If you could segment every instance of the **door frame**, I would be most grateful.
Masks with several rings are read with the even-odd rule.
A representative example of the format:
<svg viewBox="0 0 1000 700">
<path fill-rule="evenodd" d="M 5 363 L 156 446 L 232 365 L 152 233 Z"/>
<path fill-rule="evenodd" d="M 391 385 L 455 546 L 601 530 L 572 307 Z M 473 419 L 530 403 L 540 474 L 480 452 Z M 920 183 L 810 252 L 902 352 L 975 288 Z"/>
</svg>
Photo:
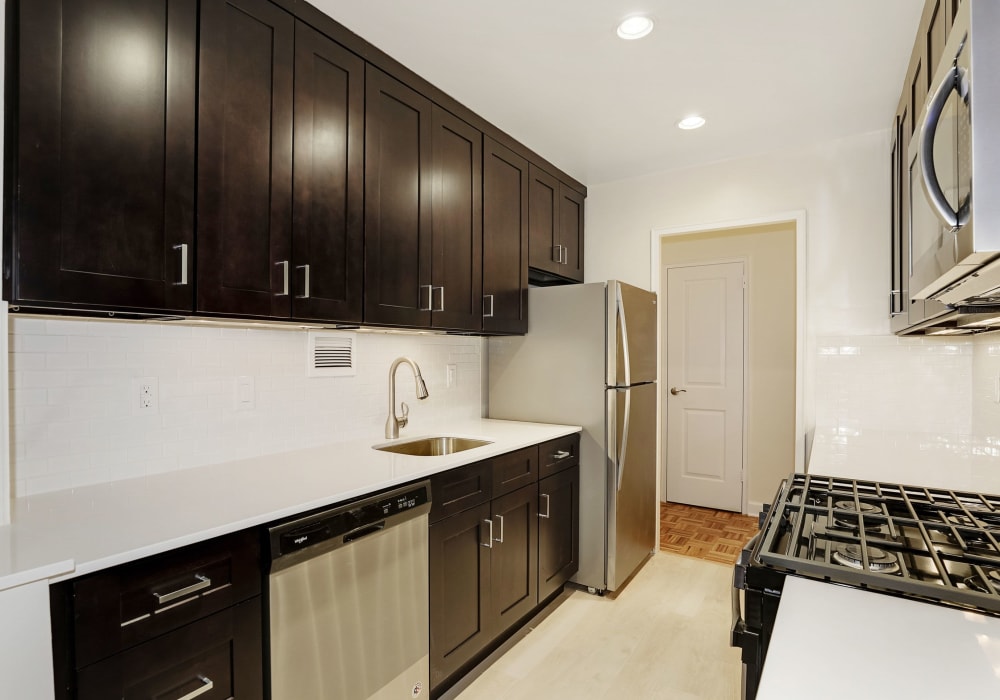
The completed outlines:
<svg viewBox="0 0 1000 700">
<path fill-rule="evenodd" d="M 650 230 L 650 288 L 663 297 L 665 280 L 661 279 L 661 247 L 663 240 L 670 237 L 775 224 L 794 224 L 796 249 L 796 312 L 795 316 L 796 334 L 796 351 L 795 430 L 794 469 L 796 473 L 804 473 L 805 465 L 804 396 L 804 377 L 806 317 L 806 210 L 793 210 L 759 217 L 754 217 L 675 227 L 657 227 Z M 744 470 L 744 513 L 757 513 L 764 503 L 749 502 L 746 484 L 749 476 Z M 659 464 L 663 465 L 663 441 L 665 436 L 661 429 L 658 433 L 657 455 Z M 663 340 L 662 314 L 658 314 L 657 325 L 657 337 L 661 347 Z M 663 377 L 662 353 L 658 353 L 658 377 Z M 664 468 L 656 470 L 658 480 L 663 478 Z M 658 482 L 657 499 L 662 494 L 662 485 Z M 659 546 L 659 532 L 657 532 L 657 546 Z"/>
<path fill-rule="evenodd" d="M 748 448 L 748 407 L 749 379 L 748 375 L 749 343 L 749 304 L 750 260 L 746 257 L 732 257 L 666 265 L 659 269 L 664 270 L 738 263 L 742 264 L 743 282 L 742 309 L 743 322 L 742 345 L 741 442 L 741 496 L 740 501 L 741 512 L 747 513 L 747 476 L 746 472 Z M 662 405 L 660 430 L 658 432 L 665 440 L 667 435 L 668 413 L 666 394 L 669 390 L 665 375 L 661 375 L 658 370 L 658 375 L 664 379 L 660 383 L 660 400 Z M 664 449 L 662 464 L 658 465 L 659 478 L 658 493 L 662 502 L 666 500 L 667 453 Z M 665 371 L 666 368 L 667 343 L 659 341 L 662 336 L 657 336 L 660 350 L 657 360 Z M 664 301 L 658 314 L 658 334 L 664 314 L 668 312 L 668 302 Z M 660 298 L 666 300 L 667 274 L 660 282 Z"/>
</svg>

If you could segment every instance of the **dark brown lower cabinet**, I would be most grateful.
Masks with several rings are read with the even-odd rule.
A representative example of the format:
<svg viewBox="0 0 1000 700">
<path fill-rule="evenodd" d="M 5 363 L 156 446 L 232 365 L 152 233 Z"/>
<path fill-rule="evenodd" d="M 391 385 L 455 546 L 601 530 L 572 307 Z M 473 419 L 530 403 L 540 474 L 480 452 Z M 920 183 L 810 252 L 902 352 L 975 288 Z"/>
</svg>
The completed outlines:
<svg viewBox="0 0 1000 700">
<path fill-rule="evenodd" d="M 217 613 L 79 671 L 77 691 L 77 700 L 106 700 L 111 697 L 126 700 L 153 700 L 161 698 L 197 697 L 203 700 L 259 700 L 263 698 L 261 642 L 261 608 L 259 597 Z"/>
<path fill-rule="evenodd" d="M 579 466 L 574 466 L 538 482 L 539 497 L 538 528 L 538 596 L 540 602 L 554 593 L 577 572 L 579 563 Z"/>
<path fill-rule="evenodd" d="M 451 679 L 492 642 L 532 611 L 537 606 L 537 484 L 533 483 L 489 502 L 432 524 L 430 528 L 430 575 L 431 683 L 432 689 Z"/>
<path fill-rule="evenodd" d="M 469 661 L 489 643 L 491 630 L 489 625 L 490 609 L 489 585 L 491 565 L 491 550 L 485 546 L 489 528 L 486 523 L 490 518 L 490 503 L 485 503 L 473 509 L 467 510 L 431 525 L 429 529 L 430 597 L 430 678 L 432 688 L 442 683 Z"/>
<path fill-rule="evenodd" d="M 245 530 L 121 565 L 69 581 L 53 584 L 50 589 L 56 700 L 163 700 L 179 698 L 263 700 L 262 598 L 258 532 Z"/>
</svg>

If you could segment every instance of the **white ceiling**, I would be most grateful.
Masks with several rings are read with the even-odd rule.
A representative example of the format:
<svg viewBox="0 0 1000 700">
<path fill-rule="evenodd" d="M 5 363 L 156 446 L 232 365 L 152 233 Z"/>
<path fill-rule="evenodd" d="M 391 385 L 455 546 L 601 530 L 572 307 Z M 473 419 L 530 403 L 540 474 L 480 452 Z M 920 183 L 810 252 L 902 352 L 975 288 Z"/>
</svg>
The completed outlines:
<svg viewBox="0 0 1000 700">
<path fill-rule="evenodd" d="M 576 178 L 591 185 L 637 175 L 761 153 L 887 128 L 894 112 L 924 0 L 550 0 L 311 0 L 316 6 Z M 657 20 L 653 33 L 643 40 L 627 42 L 615 36 L 617 21 L 635 12 L 646 12 Z M 695 111 L 709 119 L 704 129 L 684 132 L 674 127 L 678 119 Z"/>
</svg>

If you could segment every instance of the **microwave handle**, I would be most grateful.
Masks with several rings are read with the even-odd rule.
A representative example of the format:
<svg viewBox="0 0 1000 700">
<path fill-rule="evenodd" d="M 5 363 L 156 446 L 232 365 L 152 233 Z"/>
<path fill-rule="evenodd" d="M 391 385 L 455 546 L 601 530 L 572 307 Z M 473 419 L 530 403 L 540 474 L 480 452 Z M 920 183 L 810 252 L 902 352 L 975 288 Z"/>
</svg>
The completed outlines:
<svg viewBox="0 0 1000 700">
<path fill-rule="evenodd" d="M 933 155 L 934 142 L 939 122 L 946 103 L 952 91 L 965 80 L 965 70 L 953 65 L 933 94 L 928 104 L 924 121 L 920 131 L 919 152 L 923 188 L 938 218 L 953 231 L 959 227 L 959 215 L 951 206 L 940 185 L 936 172 Z"/>
</svg>

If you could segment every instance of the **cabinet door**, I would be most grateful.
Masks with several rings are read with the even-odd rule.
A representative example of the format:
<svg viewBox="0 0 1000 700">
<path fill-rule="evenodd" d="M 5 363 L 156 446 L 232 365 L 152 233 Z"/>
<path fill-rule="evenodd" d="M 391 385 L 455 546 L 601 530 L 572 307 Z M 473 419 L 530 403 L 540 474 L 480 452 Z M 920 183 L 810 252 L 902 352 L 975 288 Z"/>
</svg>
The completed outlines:
<svg viewBox="0 0 1000 700">
<path fill-rule="evenodd" d="M 432 324 L 435 328 L 478 331 L 482 326 L 482 133 L 441 108 L 433 106 L 433 186 L 432 233 L 433 243 Z"/>
<path fill-rule="evenodd" d="M 436 687 L 455 673 L 490 641 L 493 634 L 489 621 L 490 547 L 489 537 L 490 503 L 484 504 L 432 524 L 429 529 L 430 665 L 431 687 Z"/>
<path fill-rule="evenodd" d="M 582 282 L 584 274 L 584 196 L 564 184 L 560 183 L 559 240 L 562 247 L 562 262 L 560 274 L 571 279 Z"/>
<path fill-rule="evenodd" d="M 364 258 L 363 201 L 364 137 L 364 60 L 298 20 L 295 29 L 294 147 L 292 255 L 294 266 L 292 288 L 292 315 L 298 319 L 360 322 L 362 318 Z"/>
<path fill-rule="evenodd" d="M 486 136 L 484 140 L 483 189 L 483 288 L 484 300 L 483 331 L 490 333 L 525 334 L 528 330 L 528 197 L 529 167 L 527 161 Z"/>
<path fill-rule="evenodd" d="M 529 263 L 531 267 L 559 275 L 563 275 L 563 266 L 560 262 L 561 258 L 559 214 L 560 210 L 560 184 L 557 179 L 532 164 L 529 169 L 530 176 L 529 187 L 529 245 L 530 254 Z"/>
<path fill-rule="evenodd" d="M 491 555 L 491 582 L 490 586 L 491 620 L 494 627 L 494 635 L 500 634 L 533 610 L 538 601 L 537 574 L 538 558 L 537 506 L 538 498 L 537 484 L 534 483 L 492 501 L 492 514 L 494 534 Z"/>
<path fill-rule="evenodd" d="M 198 159 L 198 311 L 258 317 L 288 317 L 292 309 L 286 280 L 290 280 L 294 20 L 292 16 L 265 0 L 202 0 Z"/>
<path fill-rule="evenodd" d="M 431 161 L 432 139 L 432 107 L 430 101 L 369 64 L 366 69 L 365 234 L 365 299 L 364 320 L 369 323 L 423 327 L 429 327 L 431 318 L 432 254 L 431 228 L 432 182 Z"/>
<path fill-rule="evenodd" d="M 194 160 L 197 36 L 197 1 L 189 0 L 33 0 L 18 4 L 17 49 L 16 104 L 17 129 L 14 222 L 4 261 L 5 296 L 10 301 L 184 311 L 193 309 L 193 286 L 180 277 L 182 255 L 193 256 L 194 204 Z"/>
<path fill-rule="evenodd" d="M 204 700 L 258 700 L 263 698 L 262 662 L 263 656 L 261 629 L 262 612 L 259 596 L 78 671 L 77 700 L 106 700 L 111 697 L 126 700 L 151 700 L 159 698 L 200 698 Z"/>
<path fill-rule="evenodd" d="M 538 537 L 538 600 L 542 601 L 555 592 L 577 572 L 579 564 L 579 467 L 572 467 L 540 481 L 538 485 L 539 494 Z"/>
</svg>

